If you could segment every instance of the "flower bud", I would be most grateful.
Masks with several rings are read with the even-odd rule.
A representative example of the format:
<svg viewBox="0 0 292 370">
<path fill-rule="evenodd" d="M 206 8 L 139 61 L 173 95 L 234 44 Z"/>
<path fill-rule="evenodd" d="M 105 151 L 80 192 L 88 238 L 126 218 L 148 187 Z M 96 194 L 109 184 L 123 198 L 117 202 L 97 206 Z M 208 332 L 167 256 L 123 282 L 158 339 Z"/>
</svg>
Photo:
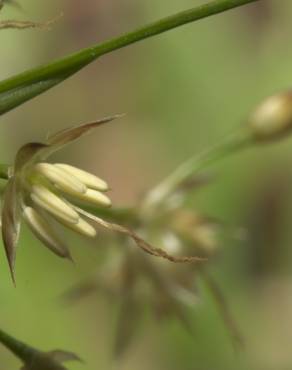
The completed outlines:
<svg viewBox="0 0 292 370">
<path fill-rule="evenodd" d="M 53 193 L 43 186 L 37 185 L 33 185 L 32 189 L 31 198 L 35 204 L 44 209 L 50 213 L 58 219 L 65 220 L 63 221 L 75 224 L 79 222 L 79 217 L 78 213 L 65 202 Z"/>
<path fill-rule="evenodd" d="M 80 181 L 90 188 L 93 189 L 101 191 L 107 191 L 108 189 L 108 184 L 103 180 L 96 176 L 92 174 L 75 167 L 71 166 L 67 164 L 55 164 L 55 166 L 65 171 L 72 176 L 76 177 Z"/>
<path fill-rule="evenodd" d="M 252 135 L 257 141 L 269 141 L 284 137 L 292 130 L 292 91 L 286 91 L 269 97 L 262 102 L 254 111 L 249 118 L 249 128 L 251 129 Z"/>
<path fill-rule="evenodd" d="M 180 238 L 194 247 L 195 247 L 205 256 L 209 256 L 213 255 L 216 251 L 218 246 L 218 226 L 216 222 L 208 219 L 192 211 L 184 210 L 177 210 L 173 215 L 172 219 L 170 220 L 173 231 L 177 233 Z"/>
</svg>

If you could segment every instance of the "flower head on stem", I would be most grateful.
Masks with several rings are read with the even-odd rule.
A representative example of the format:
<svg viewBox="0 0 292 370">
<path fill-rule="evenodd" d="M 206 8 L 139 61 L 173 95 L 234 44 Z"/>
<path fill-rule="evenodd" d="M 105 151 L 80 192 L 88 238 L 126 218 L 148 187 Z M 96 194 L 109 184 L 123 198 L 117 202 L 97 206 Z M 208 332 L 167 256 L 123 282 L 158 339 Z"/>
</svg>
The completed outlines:
<svg viewBox="0 0 292 370">
<path fill-rule="evenodd" d="M 102 218 L 102 210 L 111 207 L 111 201 L 106 194 L 109 188 L 107 183 L 98 177 L 85 171 L 64 163 L 51 164 L 47 162 L 47 157 L 65 145 L 79 138 L 86 133 L 104 123 L 111 121 L 121 116 L 117 115 L 75 127 L 63 130 L 49 137 L 45 143 L 30 143 L 23 146 L 17 153 L 14 165 L 8 170 L 9 178 L 4 193 L 2 213 L 2 237 L 13 280 L 16 254 L 16 248 L 20 231 L 21 217 L 25 220 L 34 235 L 46 246 L 57 255 L 64 258 L 71 258 L 69 249 L 56 233 L 51 223 L 52 218 L 66 227 L 87 237 L 95 237 L 97 233 L 91 222 L 104 228 L 130 237 L 141 249 L 152 255 L 162 257 L 174 262 L 185 262 L 200 261 L 205 259 L 194 256 L 172 256 L 162 249 L 154 247 L 141 238 L 133 231 L 122 225 L 110 222 Z M 95 214 L 88 212 L 82 207 L 83 203 L 95 208 Z"/>
</svg>

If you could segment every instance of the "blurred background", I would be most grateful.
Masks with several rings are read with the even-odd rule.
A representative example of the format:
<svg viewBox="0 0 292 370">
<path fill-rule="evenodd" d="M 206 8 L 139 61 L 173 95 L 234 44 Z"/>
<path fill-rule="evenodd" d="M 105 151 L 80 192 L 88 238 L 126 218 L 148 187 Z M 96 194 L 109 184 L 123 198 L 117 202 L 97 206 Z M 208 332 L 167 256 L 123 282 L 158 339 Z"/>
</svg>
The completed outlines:
<svg viewBox="0 0 292 370">
<path fill-rule="evenodd" d="M 197 304 L 189 312 L 196 331 L 192 336 L 175 320 L 156 321 L 145 311 L 139 324 L 138 333 L 118 362 L 111 360 L 118 306 L 110 305 L 98 292 L 75 304 L 65 305 L 60 298 L 65 291 L 98 269 L 109 245 L 101 238 L 92 242 L 67 234 L 76 265 L 67 263 L 51 254 L 24 228 L 20 239 L 17 263 L 17 289 L 11 283 L 4 252 L 0 251 L 0 289 L 1 327 L 21 340 L 45 350 L 60 348 L 74 351 L 87 361 L 85 365 L 71 364 L 70 369 L 150 369 L 218 370 L 222 369 L 287 370 L 292 368 L 291 342 L 292 338 L 292 233 L 291 229 L 292 199 L 291 138 L 276 144 L 258 148 L 235 156 L 209 169 L 214 181 L 189 200 L 195 209 L 222 220 L 228 227 L 218 255 L 207 268 L 222 289 L 245 340 L 244 350 L 234 351 L 229 335 L 205 285 L 198 283 L 199 297 Z M 172 31 L 105 56 L 64 83 L 1 118 L 0 135 L 1 162 L 11 163 L 17 150 L 25 142 L 41 140 L 50 132 L 107 115 L 126 112 L 126 117 L 102 128 L 59 153 L 56 160 L 70 163 L 95 173 L 108 181 L 112 188 L 111 197 L 115 206 L 132 205 L 147 191 L 185 159 L 218 142 L 244 121 L 251 109 L 264 97 L 291 86 L 292 77 L 291 61 L 292 3 L 288 0 L 264 0 Z M 18 0 L 22 9 L 7 6 L 1 13 L 1 19 L 48 20 L 63 11 L 65 16 L 48 31 L 2 31 L 0 35 L 1 54 L 0 63 L 0 79 L 127 31 L 153 20 L 202 3 L 197 0 L 118 0 L 53 0 L 46 2 Z M 1 369 L 16 369 L 20 366 L 18 361 L 1 346 Z"/>
</svg>

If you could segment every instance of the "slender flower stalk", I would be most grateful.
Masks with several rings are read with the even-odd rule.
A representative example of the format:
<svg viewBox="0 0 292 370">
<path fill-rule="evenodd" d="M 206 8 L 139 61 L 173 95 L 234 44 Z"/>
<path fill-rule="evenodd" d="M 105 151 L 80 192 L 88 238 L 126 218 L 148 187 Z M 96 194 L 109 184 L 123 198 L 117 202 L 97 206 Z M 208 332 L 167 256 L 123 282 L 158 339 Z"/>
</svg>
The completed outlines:
<svg viewBox="0 0 292 370">
<path fill-rule="evenodd" d="M 152 212 L 158 208 L 175 190 L 187 180 L 206 167 L 240 151 L 263 143 L 270 143 L 286 137 L 292 132 L 292 91 L 288 90 L 269 97 L 263 100 L 250 114 L 245 125 L 240 127 L 235 133 L 210 149 L 198 155 L 191 158 L 184 163 L 153 189 L 146 194 L 141 209 L 144 215 Z"/>
<path fill-rule="evenodd" d="M 0 179 L 8 180 L 11 174 L 12 168 L 13 167 L 7 164 L 0 164 Z"/>
<path fill-rule="evenodd" d="M 11 336 L 2 330 L 0 328 L 0 343 L 6 347 L 8 349 L 17 357 L 24 362 L 29 362 L 33 359 L 37 352 L 38 351 L 31 347 Z"/>
<path fill-rule="evenodd" d="M 182 184 L 188 179 L 209 165 L 210 165 L 242 150 L 249 147 L 253 144 L 250 133 L 246 130 L 240 130 L 230 137 L 208 150 L 189 159 L 181 165 L 170 175 L 159 184 L 148 192 L 145 197 L 141 209 L 144 214 L 152 213 L 158 207 Z"/>
<path fill-rule="evenodd" d="M 155 256 L 162 257 L 174 262 L 204 261 L 205 258 L 194 256 L 172 256 L 162 249 L 154 247 L 138 236 L 135 232 L 120 224 L 105 220 L 98 210 L 110 208 L 111 204 L 110 198 L 105 194 L 110 188 L 105 181 L 94 175 L 67 164 L 51 164 L 47 162 L 47 157 L 54 152 L 93 129 L 120 116 L 112 116 L 93 122 L 63 130 L 49 137 L 45 143 L 30 143 L 23 146 L 17 153 L 14 165 L 8 174 L 9 179 L 6 185 L 3 200 L 2 219 L 2 237 L 13 281 L 15 282 L 15 269 L 16 249 L 20 233 L 21 219 L 23 218 L 35 236 L 50 250 L 60 257 L 71 259 L 70 251 L 66 244 L 59 237 L 56 233 L 53 226 L 54 221 L 84 236 L 94 238 L 97 234 L 96 228 L 91 223 L 131 238 L 135 244 L 147 253 Z M 83 208 L 84 203 L 97 209 L 94 215 Z"/>
</svg>

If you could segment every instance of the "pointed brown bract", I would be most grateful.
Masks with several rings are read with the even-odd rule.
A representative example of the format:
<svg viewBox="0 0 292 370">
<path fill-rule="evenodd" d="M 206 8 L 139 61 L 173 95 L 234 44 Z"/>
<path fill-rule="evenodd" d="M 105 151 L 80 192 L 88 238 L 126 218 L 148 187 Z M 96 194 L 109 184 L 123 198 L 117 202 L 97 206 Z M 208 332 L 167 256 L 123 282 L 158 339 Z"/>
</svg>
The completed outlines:
<svg viewBox="0 0 292 370">
<path fill-rule="evenodd" d="M 61 350 L 54 350 L 47 353 L 47 355 L 53 359 L 55 361 L 62 363 L 70 361 L 74 361 L 83 362 L 83 360 L 78 356 L 75 353 L 67 351 Z"/>
<path fill-rule="evenodd" d="M 63 363 L 74 361 L 83 362 L 79 356 L 72 352 L 57 349 L 52 351 L 47 352 L 43 352 L 35 349 L 30 349 L 29 355 L 27 356 L 27 360 L 23 359 L 24 365 L 20 370 L 67 370 L 67 367 L 63 367 Z"/>
<path fill-rule="evenodd" d="M 35 352 L 35 354 L 29 361 L 25 363 L 21 370 L 66 370 L 67 368 L 62 365 L 64 362 L 73 361 L 77 361 L 82 362 L 82 360 L 74 353 L 61 350 L 55 350 L 50 352 L 44 353 L 46 352 Z"/>
<path fill-rule="evenodd" d="M 15 173 L 22 170 L 25 167 L 29 165 L 33 162 L 37 160 L 37 157 L 41 155 L 48 147 L 48 145 L 40 143 L 30 143 L 25 145 L 20 148 L 16 155 L 15 163 L 14 168 L 15 166 Z"/>
<path fill-rule="evenodd" d="M 2 217 L 2 237 L 5 249 L 6 254 L 8 261 L 11 274 L 13 280 L 15 283 L 15 276 L 14 274 L 16 254 L 16 249 L 19 236 L 20 228 L 20 211 L 18 203 L 17 184 L 17 180 L 15 177 L 11 177 L 6 186 L 3 202 Z"/>
<path fill-rule="evenodd" d="M 96 121 L 72 127 L 62 130 L 51 136 L 47 139 L 47 144 L 53 146 L 62 146 L 67 144 L 79 138 L 90 131 L 98 127 L 103 124 L 110 122 L 118 118 L 120 118 L 124 115 L 113 115 L 115 116 L 111 116 L 100 119 Z"/>
</svg>

